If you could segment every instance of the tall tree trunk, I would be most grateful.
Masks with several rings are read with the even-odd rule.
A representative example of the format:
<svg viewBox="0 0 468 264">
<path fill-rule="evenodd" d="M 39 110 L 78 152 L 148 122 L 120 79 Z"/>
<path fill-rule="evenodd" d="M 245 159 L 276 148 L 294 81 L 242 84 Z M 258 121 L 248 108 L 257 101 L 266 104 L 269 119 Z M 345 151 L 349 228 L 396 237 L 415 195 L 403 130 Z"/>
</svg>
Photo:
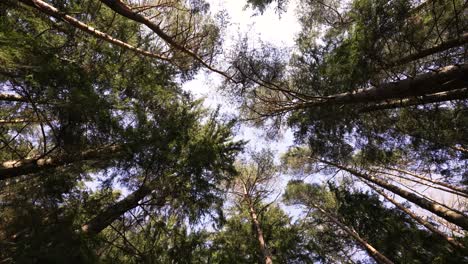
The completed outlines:
<svg viewBox="0 0 468 264">
<path fill-rule="evenodd" d="M 369 181 L 404 198 L 425 209 L 466 230 L 468 230 L 468 217 L 460 213 L 430 201 L 415 194 L 398 187 L 376 177 L 372 176 L 366 174 L 345 166 L 324 160 L 319 160 L 322 162 L 343 170 L 348 172 L 358 177 Z"/>
<path fill-rule="evenodd" d="M 244 198 L 249 209 L 249 212 L 252 224 L 254 225 L 257 233 L 257 239 L 259 243 L 260 248 L 264 258 L 265 264 L 272 264 L 272 257 L 271 253 L 266 244 L 265 241 L 260 223 L 259 223 L 256 211 L 252 203 L 251 198 L 248 193 L 246 188 L 244 184 L 243 186 L 244 194 Z"/>
<path fill-rule="evenodd" d="M 467 87 L 468 64 L 451 65 L 432 72 L 422 74 L 415 77 L 396 82 L 386 83 L 375 87 L 364 89 L 360 89 L 356 91 L 337 94 L 323 97 L 317 101 L 313 101 L 309 103 L 305 103 L 303 107 L 311 107 L 319 105 L 329 105 L 352 104 L 366 103 L 397 99 L 402 99 L 412 97 L 428 95 L 440 92 L 450 91 Z"/>
<path fill-rule="evenodd" d="M 319 160 L 322 162 L 343 170 L 348 172 L 359 178 L 367 180 L 406 199 L 411 202 L 425 209 L 466 230 L 468 230 L 468 217 L 460 213 L 432 202 L 413 193 L 407 191 L 378 178 L 366 174 L 345 166 L 328 161 L 324 160 Z"/>
<path fill-rule="evenodd" d="M 217 73 L 230 80 L 234 80 L 227 73 L 217 69 L 212 66 L 208 63 L 201 57 L 193 51 L 187 48 L 185 43 L 178 43 L 174 38 L 170 36 L 162 30 L 158 24 L 153 22 L 148 18 L 144 16 L 140 13 L 131 9 L 128 5 L 124 3 L 120 0 L 99 0 L 103 3 L 117 13 L 131 20 L 142 24 L 146 26 L 150 29 L 170 46 L 184 53 L 200 63 L 204 67 L 213 72 Z"/>
<path fill-rule="evenodd" d="M 70 155 L 59 157 L 48 157 L 30 158 L 19 160 L 13 160 L 4 162 L 0 164 L 0 181 L 19 176 L 29 174 L 41 172 L 47 169 L 56 168 L 68 164 L 81 161 L 99 159 L 103 160 L 107 158 L 113 157 L 121 153 L 122 147 L 120 146 L 109 146 L 101 148 L 85 151 L 76 155 Z"/>
<path fill-rule="evenodd" d="M 384 175 L 388 175 L 393 181 L 393 177 L 394 177 L 420 184 L 431 188 L 436 189 L 456 195 L 468 198 L 468 195 L 463 192 L 456 191 L 452 189 L 446 187 L 440 186 L 434 183 L 431 184 L 431 182 L 426 182 L 417 178 L 415 179 L 416 178 L 407 177 L 402 175 L 396 174 L 391 173 L 387 171 L 374 170 L 370 170 L 370 172 L 375 173 L 383 174 Z"/>
<path fill-rule="evenodd" d="M 159 180 L 154 180 L 149 183 L 143 185 L 137 190 L 132 193 L 120 201 L 106 208 L 101 212 L 86 223 L 87 224 L 82 225 L 81 229 L 84 234 L 91 235 L 95 235 L 99 233 L 126 212 L 138 206 L 139 202 L 144 198 L 152 193 L 158 186 Z M 164 206 L 166 202 L 166 196 L 161 193 L 155 203 L 161 206 Z"/>
<path fill-rule="evenodd" d="M 310 204 L 321 212 L 328 218 L 336 224 L 344 231 L 349 235 L 355 239 L 368 253 L 377 263 L 384 264 L 392 264 L 394 263 L 390 260 L 371 245 L 365 240 L 359 236 L 359 234 L 339 221 L 337 217 L 327 211 L 318 205 L 312 202 Z"/>
<path fill-rule="evenodd" d="M 395 109 L 411 106 L 422 105 L 431 103 L 451 101 L 452 100 L 459 100 L 468 98 L 468 88 L 464 88 L 455 90 L 443 92 L 411 98 L 409 98 L 398 100 L 394 100 L 389 102 L 381 103 L 364 107 L 358 111 L 361 113 L 367 113 L 376 111 L 380 110 Z"/>
<path fill-rule="evenodd" d="M 463 194 L 468 195 L 468 191 L 465 189 L 446 183 L 440 181 L 436 181 L 431 179 L 407 170 L 402 169 L 398 168 L 391 167 L 387 167 L 385 168 L 391 170 L 410 175 L 416 178 L 423 180 L 442 186 L 458 192 L 465 193 Z"/>
<path fill-rule="evenodd" d="M 25 98 L 21 96 L 13 94 L 10 94 L 0 93 L 0 101 L 20 102 L 26 102 L 29 101 Z"/>
<path fill-rule="evenodd" d="M 53 6 L 43 1 L 39 0 L 18 0 L 27 5 L 37 9 L 46 14 L 63 21 L 69 24 L 74 27 L 79 29 L 95 37 L 103 40 L 123 48 L 137 53 L 142 55 L 166 61 L 170 61 L 170 59 L 158 54 L 153 53 L 141 49 L 131 45 L 125 42 L 115 38 L 88 25 L 70 16 L 65 14 Z"/>
<path fill-rule="evenodd" d="M 424 220 L 420 217 L 404 206 L 399 203 L 388 195 L 382 190 L 381 190 L 373 185 L 364 180 L 365 183 L 371 188 L 382 196 L 408 215 L 417 222 L 422 225 L 429 230 L 443 239 L 456 248 L 462 249 L 466 249 L 465 248 L 462 244 L 458 242 L 453 238 L 448 236 L 428 222 Z"/>
<path fill-rule="evenodd" d="M 459 38 L 453 39 L 448 40 L 440 44 L 427 49 L 421 50 L 414 54 L 412 54 L 394 61 L 392 61 L 388 67 L 393 67 L 402 65 L 431 55 L 437 53 L 453 48 L 464 45 L 464 44 L 468 43 L 468 32 L 464 32 Z"/>
</svg>

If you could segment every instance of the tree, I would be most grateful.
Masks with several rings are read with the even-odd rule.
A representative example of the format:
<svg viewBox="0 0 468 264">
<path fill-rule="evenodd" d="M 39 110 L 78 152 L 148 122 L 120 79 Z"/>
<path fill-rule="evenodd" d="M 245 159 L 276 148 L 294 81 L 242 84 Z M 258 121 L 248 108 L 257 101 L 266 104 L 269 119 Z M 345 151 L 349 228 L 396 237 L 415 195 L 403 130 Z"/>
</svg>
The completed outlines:
<svg viewBox="0 0 468 264">
<path fill-rule="evenodd" d="M 464 246 L 453 238 L 448 236 L 428 222 L 423 219 L 414 213 L 403 205 L 399 203 L 394 199 L 387 195 L 384 191 L 379 189 L 372 185 L 367 184 L 370 187 L 376 192 L 382 196 L 393 204 L 399 209 L 404 212 L 414 220 L 435 234 L 439 235 L 439 236 L 445 240 L 453 246 L 458 247 L 456 248 L 464 249 Z"/>
<path fill-rule="evenodd" d="M 310 227 L 314 221 L 319 223 L 324 220 L 320 217 L 324 214 L 327 218 L 335 219 L 325 224 L 338 225 L 348 236 L 359 233 L 359 237 L 352 236 L 358 245 L 367 248 L 360 239 L 367 243 L 371 243 L 380 254 L 384 254 L 394 262 L 429 263 L 434 261 L 463 262 L 464 251 L 452 251 L 445 240 L 418 228 L 413 220 L 403 212 L 396 209 L 387 208 L 375 195 L 371 195 L 357 189 L 351 190 L 346 187 L 346 180 L 340 187 L 332 184 L 328 187 L 308 184 L 300 181 L 291 181 L 285 194 L 285 199 L 290 203 L 302 205 L 305 211 L 313 208 L 316 212 L 307 214 L 303 221 L 308 222 Z M 350 248 L 350 243 L 343 241 L 344 245 Z M 375 260 L 380 263 L 382 259 L 376 258 Z M 372 257 L 373 251 L 368 251 Z M 337 229 L 331 229 L 336 233 Z M 336 239 L 340 238 L 337 234 Z"/>
<path fill-rule="evenodd" d="M 103 32 L 72 16 L 65 14 L 55 7 L 41 0 L 24 0 L 23 3 L 55 18 L 59 19 L 92 36 L 139 54 L 160 60 L 169 62 L 183 71 L 193 71 L 200 65 L 212 71 L 229 78 L 227 74 L 213 66 L 214 57 L 219 54 L 220 38 L 220 28 L 206 14 L 210 7 L 203 1 L 194 1 L 186 3 L 185 1 L 157 1 L 153 4 L 139 4 L 131 2 L 101 0 L 100 2 L 116 13 L 130 21 L 142 24 L 149 28 L 156 37 L 150 36 L 142 36 L 147 40 L 151 40 L 155 45 L 148 50 L 140 48 Z M 141 30 L 135 30 L 134 33 L 141 34 Z M 151 49 L 157 51 L 152 53 Z"/>
<path fill-rule="evenodd" d="M 239 169 L 239 175 L 235 180 L 233 193 L 238 196 L 238 202 L 240 207 L 244 207 L 248 210 L 252 224 L 256 229 L 258 243 L 264 259 L 264 264 L 272 264 L 272 254 L 266 242 L 261 225 L 258 218 L 258 214 L 262 211 L 265 210 L 268 204 L 262 207 L 258 206 L 272 194 L 272 190 L 271 185 L 277 175 L 277 170 L 275 165 L 274 165 L 272 153 L 264 150 L 263 152 L 251 154 L 252 162 L 251 164 L 243 164 Z"/>
<path fill-rule="evenodd" d="M 414 1 L 353 1 L 348 4 L 338 1 L 307 1 L 300 4 L 299 20 L 303 26 L 297 40 L 297 52 L 290 56 L 270 45 L 265 45 L 258 49 L 250 49 L 246 43 L 240 43 L 232 61 L 233 67 L 238 70 L 238 83 L 245 84 L 240 88 L 231 86 L 232 94 L 238 96 L 254 121 L 285 117 L 285 123 L 295 131 L 297 140 L 309 143 L 313 149 L 325 157 L 334 159 L 349 156 L 354 148 L 358 151 L 383 150 L 389 155 L 397 152 L 409 160 L 424 160 L 426 167 L 437 167 L 440 173 L 444 167 L 451 167 L 453 172 L 452 178 L 462 177 L 461 169 L 466 163 L 466 84 L 465 48 L 467 39 L 464 21 L 466 6 L 462 1 L 430 1 L 420 5 Z M 460 161 L 454 165 L 453 159 Z M 271 1 L 262 1 L 265 5 Z"/>
<path fill-rule="evenodd" d="M 106 237 L 119 236 L 120 229 L 129 227 L 118 222 L 141 209 L 137 217 L 146 220 L 141 225 L 152 224 L 146 217 L 153 215 L 167 216 L 176 211 L 179 221 L 189 221 L 192 225 L 207 215 L 215 216 L 222 204 L 222 193 L 220 185 L 230 181 L 234 172 L 233 163 L 237 152 L 241 150 L 243 143 L 231 141 L 233 121 L 223 119 L 217 112 L 211 113 L 201 107 L 201 102 L 193 100 L 190 95 L 182 91 L 176 79 L 189 78 L 199 66 L 171 49 L 172 61 L 155 61 L 137 56 L 124 45 L 123 50 L 107 45 L 107 36 L 100 39 L 89 38 L 67 18 L 63 18 L 42 1 L 23 1 L 35 8 L 29 8 L 12 1 L 2 2 L 0 36 L 5 48 L 0 52 L 1 114 L 3 119 L 24 118 L 23 122 L 11 122 L 1 128 L 2 143 L 0 151 L 2 191 L 0 195 L 1 206 L 0 235 L 2 243 L 1 261 L 39 263 L 55 261 L 94 262 L 101 257 L 102 244 Z M 54 3 L 67 13 L 76 13 L 80 20 L 99 28 L 107 28 L 108 32 L 131 46 L 158 49 L 139 27 L 138 23 L 130 23 L 94 1 L 82 2 L 59 1 Z M 100 190 L 92 191 L 83 184 L 91 179 Z M 197 43 L 200 53 L 209 46 L 210 40 L 204 39 L 204 43 Z M 138 237 L 143 230 L 133 228 L 130 236 Z M 131 194 L 120 197 L 115 189 L 122 189 Z M 68 261 L 65 248 L 69 248 L 72 259 Z M 43 12 L 42 7 L 47 7 L 50 12 Z M 181 33 L 180 38 L 188 37 Z"/>
<path fill-rule="evenodd" d="M 102 240 L 105 241 L 97 251 L 102 252 L 99 257 L 103 263 L 169 263 L 173 262 L 184 263 L 206 263 L 207 257 L 208 245 L 206 245 L 207 235 L 204 231 L 191 231 L 176 214 L 170 214 L 162 216 L 157 216 L 147 215 L 141 217 L 138 213 L 133 217 L 120 221 L 113 225 L 114 230 L 106 231 L 102 236 Z M 150 217 L 151 221 L 143 221 L 144 217 Z"/>
<path fill-rule="evenodd" d="M 298 182 L 294 182 L 288 185 L 287 193 L 286 191 L 285 196 L 285 200 L 293 204 L 295 203 L 304 204 L 310 207 L 314 208 L 335 224 L 348 235 L 352 237 L 362 248 L 366 250 L 369 255 L 378 263 L 394 263 L 384 255 L 377 250 L 370 244 L 365 240 L 354 230 L 350 227 L 340 221 L 338 217 L 325 208 L 326 199 L 321 200 L 324 205 L 321 205 L 314 201 L 314 199 L 319 199 L 327 194 L 320 194 L 317 186 L 306 185 L 302 186 Z M 333 202 L 332 200 L 329 202 Z"/>
<path fill-rule="evenodd" d="M 217 263 L 228 263 L 232 262 L 241 263 L 311 263 L 310 253 L 304 247 L 302 238 L 297 227 L 273 199 L 274 189 L 279 171 L 273 160 L 273 153 L 267 149 L 257 152 L 252 151 L 237 163 L 238 174 L 229 190 L 232 198 L 227 209 L 228 217 L 225 224 L 217 231 L 211 233 L 208 242 L 211 246 L 210 253 L 210 262 Z"/>
<path fill-rule="evenodd" d="M 422 185 L 461 197 L 465 195 L 463 186 L 466 168 L 466 85 L 466 29 L 465 16 L 466 2 L 428 1 L 421 3 L 413 1 L 354 1 L 347 3 L 336 1 L 306 1 L 300 4 L 299 19 L 303 31 L 298 35 L 295 55 L 289 56 L 267 44 L 260 49 L 250 49 L 246 43 L 239 44 L 239 52 L 233 57 L 233 63 L 240 73 L 236 76 L 246 85 L 232 93 L 240 97 L 251 121 L 263 121 L 273 119 L 287 125 L 295 131 L 296 145 L 307 145 L 308 153 L 296 164 L 298 171 L 311 169 L 315 172 L 348 173 L 359 179 L 363 179 L 422 207 L 466 229 L 466 216 L 463 209 L 441 203 L 422 193 Z M 439 179 L 435 182 L 430 182 L 413 175 L 435 176 Z M 441 237 L 459 241 L 444 233 Z M 443 230 L 443 226 L 433 232 Z M 458 247 L 457 252 L 464 251 Z"/>
<path fill-rule="evenodd" d="M 450 207 L 418 192 L 416 188 L 412 188 L 400 181 L 395 181 L 396 175 L 389 174 L 390 178 L 382 177 L 382 172 L 369 169 L 369 165 L 374 165 L 371 163 L 364 164 L 360 156 L 354 160 L 347 161 L 346 164 L 330 161 L 314 157 L 307 149 L 301 148 L 293 149 L 283 157 L 285 166 L 290 168 L 294 171 L 298 171 L 300 174 L 305 173 L 313 173 L 321 169 L 317 166 L 323 164 L 336 173 L 341 170 L 361 180 L 374 184 L 387 190 L 442 218 L 463 228 L 466 229 L 466 216 L 459 210 Z M 445 189 L 439 188 L 438 190 L 454 193 Z M 432 186 L 426 186 L 430 188 L 435 188 Z M 305 165 L 305 169 L 300 167 Z M 390 182 L 391 179 L 395 182 Z M 412 180 L 409 178 L 404 178 L 407 179 Z"/>
<path fill-rule="evenodd" d="M 230 208 L 227 221 L 221 230 L 212 233 L 208 239 L 210 245 L 209 254 L 211 263 L 265 263 L 264 255 L 260 248 L 256 233 L 257 228 L 252 222 L 250 214 L 246 206 Z M 311 253 L 304 243 L 302 232 L 280 208 L 278 205 L 270 205 L 258 215 L 259 222 L 268 247 L 271 251 L 273 263 L 313 263 L 311 257 Z"/>
</svg>

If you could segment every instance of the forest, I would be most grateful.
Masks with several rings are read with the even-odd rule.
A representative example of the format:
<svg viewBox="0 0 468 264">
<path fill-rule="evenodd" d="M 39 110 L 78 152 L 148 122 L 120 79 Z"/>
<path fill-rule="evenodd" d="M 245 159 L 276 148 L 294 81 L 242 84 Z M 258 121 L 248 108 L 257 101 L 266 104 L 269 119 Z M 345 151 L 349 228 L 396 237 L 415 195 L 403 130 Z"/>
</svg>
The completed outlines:
<svg viewBox="0 0 468 264">
<path fill-rule="evenodd" d="M 229 10 L 213 11 L 214 0 L 0 0 L 0 263 L 147 263 L 265 263 L 427 264 L 468 263 L 468 0 L 251 0 L 241 1 L 245 11 L 259 18 L 272 11 L 279 19 L 292 9 L 299 26 L 291 48 L 259 40 L 246 31 L 232 40 Z M 220 80 L 213 92 L 221 97 L 217 107 L 208 107 L 203 98 L 195 96 L 189 84 L 204 74 Z M 266 142 L 261 148 L 251 147 L 255 138 L 242 138 L 242 130 L 261 131 L 260 138 Z M 292 134 L 293 141 L 284 152 L 274 148 L 287 132 Z M 233 112 L 223 111 L 227 104 Z"/>
</svg>

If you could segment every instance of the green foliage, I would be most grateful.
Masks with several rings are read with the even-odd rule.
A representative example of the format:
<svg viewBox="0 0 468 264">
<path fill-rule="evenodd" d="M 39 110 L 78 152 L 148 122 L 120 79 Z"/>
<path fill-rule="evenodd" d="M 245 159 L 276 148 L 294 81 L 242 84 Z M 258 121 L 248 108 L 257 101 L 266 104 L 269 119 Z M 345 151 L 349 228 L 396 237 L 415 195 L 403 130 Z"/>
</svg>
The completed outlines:
<svg viewBox="0 0 468 264">
<path fill-rule="evenodd" d="M 460 250 L 454 251 L 446 242 L 435 235 L 422 229 L 407 215 L 398 209 L 386 207 L 376 195 L 356 189 L 351 190 L 343 185 L 339 186 L 329 185 L 329 187 L 308 184 L 301 181 L 293 181 L 288 184 L 284 197 L 287 203 L 303 206 L 305 211 L 315 210 L 315 204 L 336 215 L 342 223 L 356 231 L 359 235 L 383 254 L 396 263 L 465 263 L 464 253 Z M 318 249 L 314 252 L 322 253 L 322 258 L 331 259 L 330 255 L 342 251 L 352 251 L 354 242 L 350 242 L 346 237 L 343 241 L 337 240 L 342 236 L 333 223 L 324 221 L 324 217 L 317 209 L 314 213 L 310 213 L 303 219 L 305 228 L 310 228 L 314 231 L 309 231 L 311 243 L 315 244 Z M 333 240 L 334 244 L 326 240 L 332 235 L 328 232 L 333 232 L 337 238 Z M 331 227 L 321 227 L 321 225 L 331 225 Z"/>
<path fill-rule="evenodd" d="M 348 5 L 342 5 L 341 17 L 337 17 L 337 7 L 333 1 L 324 1 L 320 8 L 336 15 L 324 20 L 314 14 L 318 7 L 310 1 L 303 4 L 300 20 L 304 29 L 298 36 L 297 45 L 300 51 L 292 57 L 291 63 L 293 68 L 292 78 L 295 88 L 310 96 L 321 96 L 354 91 L 358 89 L 374 87 L 384 83 L 401 80 L 403 75 L 413 76 L 425 72 L 427 68 L 436 68 L 458 63 L 460 58 L 455 49 L 417 61 L 411 61 L 398 65 L 391 64 L 397 59 L 414 53 L 412 47 L 419 51 L 440 44 L 441 39 L 457 39 L 466 26 L 461 20 L 463 16 L 459 12 L 465 8 L 461 2 L 456 1 L 451 4 L 445 1 L 416 5 L 411 1 L 353 1 Z M 455 122 L 463 122 L 463 113 L 466 106 L 466 99 L 445 104 L 439 103 L 369 112 L 361 112 L 361 107 L 374 104 L 322 105 L 292 112 L 288 124 L 296 130 L 296 138 L 308 143 L 314 151 L 330 159 L 345 160 L 358 151 L 366 154 L 373 162 L 387 162 L 389 153 L 393 152 L 408 159 L 418 159 L 439 167 L 443 162 L 446 167 L 453 158 L 465 164 L 464 155 L 453 151 L 453 146 L 466 145 L 466 129 L 460 128 Z M 321 35 L 310 31 L 317 28 L 317 24 L 328 26 Z M 370 154 L 378 148 L 387 154 Z M 459 118 L 450 115 L 456 112 Z M 445 30 L 438 31 L 439 26 Z"/>
<path fill-rule="evenodd" d="M 204 232 L 191 231 L 174 215 L 161 218 L 151 216 L 151 220 L 138 225 L 138 231 L 128 232 L 125 238 L 113 232 L 106 232 L 102 235 L 105 241 L 114 241 L 109 244 L 105 243 L 98 251 L 104 252 L 100 257 L 99 263 L 200 263 L 204 263 L 207 246 L 205 243 L 207 236 Z"/>
<path fill-rule="evenodd" d="M 258 10 L 262 15 L 266 9 L 274 2 L 275 2 L 275 10 L 279 13 L 284 12 L 286 7 L 288 3 L 288 0 L 247 0 L 247 4 L 245 8 L 250 7 L 255 10 Z"/>
<path fill-rule="evenodd" d="M 211 256 L 211 263 L 263 263 L 263 257 L 258 242 L 255 228 L 252 223 L 247 209 L 238 209 L 233 210 L 222 230 L 211 234 L 209 241 Z M 299 229 L 291 223 L 291 219 L 277 206 L 271 206 L 260 213 L 259 220 L 267 244 L 272 253 L 272 257 L 273 262 L 284 263 L 310 263 L 308 252 L 303 250 L 301 243 L 302 239 Z"/>
<path fill-rule="evenodd" d="M 233 164 L 236 155 L 242 148 L 243 142 L 234 142 L 232 132 L 234 123 L 202 108 L 200 101 L 194 101 L 189 94 L 182 91 L 178 82 L 192 74 L 171 64 L 137 56 L 130 51 L 114 47 L 103 41 L 92 38 L 67 24 L 53 19 L 33 9 L 9 1 L 1 3 L 0 41 L 3 45 L 0 54 L 0 92 L 13 93 L 26 98 L 26 102 L 1 101 L 1 119 L 7 119 L 14 115 L 28 120 L 22 124 L 1 127 L 2 144 L 0 151 L 1 162 L 41 157 L 67 161 L 60 166 L 37 170 L 2 182 L 0 219 L 1 261 L 8 263 L 62 263 L 68 261 L 79 263 L 89 263 L 118 261 L 122 263 L 163 262 L 177 259 L 186 248 L 201 243 L 197 235 L 186 230 L 181 223 L 187 221 L 194 224 L 204 217 L 220 218 L 223 193 L 219 186 L 230 181 L 235 172 Z M 53 6 L 76 15 L 78 19 L 96 28 L 108 28 L 110 34 L 128 43 L 148 49 L 156 48 L 140 29 L 140 25 L 115 14 L 96 1 L 55 1 Z M 81 234 L 81 226 L 113 205 L 124 196 L 118 193 L 131 192 L 151 181 L 157 188 L 147 195 L 142 203 L 152 199 L 157 194 L 164 194 L 167 205 L 133 204 L 144 209 L 143 213 L 131 211 L 114 217 L 113 226 L 104 231 L 103 235 L 89 237 Z M 129 227 L 118 220 L 130 218 L 134 213 L 141 219 L 139 224 L 150 228 L 150 237 L 145 229 L 131 228 L 124 232 L 141 247 L 143 252 L 120 252 L 119 243 L 126 247 L 126 242 L 117 241 L 109 246 L 105 239 L 117 236 L 119 229 Z M 217 28 L 211 25 L 209 37 L 199 47 L 201 51 L 211 50 L 218 43 Z M 98 151 L 100 155 L 84 160 L 79 157 L 90 151 Z M 83 181 L 92 181 L 97 190 L 85 189 Z M 158 247 L 151 246 L 149 238 L 157 233 L 161 235 L 155 242 Z M 163 225 L 149 216 L 161 213 Z M 194 71 L 199 67 L 186 61 L 189 71 Z M 178 221 L 165 219 L 165 215 L 175 215 Z M 165 236 L 164 229 L 171 230 L 172 234 Z M 104 153 L 111 145 L 115 151 Z M 207 12 L 200 9 L 200 15 Z"/>
</svg>

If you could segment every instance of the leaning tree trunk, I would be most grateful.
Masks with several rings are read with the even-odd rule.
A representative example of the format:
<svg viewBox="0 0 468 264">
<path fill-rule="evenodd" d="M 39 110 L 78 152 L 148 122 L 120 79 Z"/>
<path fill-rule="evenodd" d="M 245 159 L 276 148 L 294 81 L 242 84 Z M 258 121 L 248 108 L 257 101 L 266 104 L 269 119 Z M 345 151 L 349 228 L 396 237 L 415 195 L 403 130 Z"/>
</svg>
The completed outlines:
<svg viewBox="0 0 468 264">
<path fill-rule="evenodd" d="M 349 235 L 355 239 L 368 253 L 377 263 L 386 264 L 392 264 L 394 263 L 390 260 L 371 245 L 365 240 L 359 236 L 359 234 L 338 220 L 338 218 L 324 209 L 322 208 L 318 205 L 312 202 L 311 205 L 317 209 L 321 212 L 328 218 L 336 224 L 344 231 Z"/>
<path fill-rule="evenodd" d="M 371 176 L 348 167 L 338 164 L 323 160 L 319 160 L 324 163 L 328 164 L 348 172 L 362 179 L 364 179 L 392 192 L 425 209 L 466 230 L 468 230 L 468 217 L 454 210 L 444 207 L 403 189 L 389 183 L 374 176 Z"/>
<path fill-rule="evenodd" d="M 421 50 L 416 53 L 407 56 L 391 62 L 387 67 L 393 67 L 403 65 L 410 62 L 441 52 L 449 49 L 461 46 L 468 43 L 468 32 L 465 32 L 458 38 L 447 40 L 440 44 L 427 49 Z"/>
<path fill-rule="evenodd" d="M 154 23 L 151 19 L 146 17 L 139 12 L 131 9 L 132 8 L 120 0 L 99 0 L 111 9 L 122 16 L 146 26 L 150 29 L 170 46 L 193 58 L 193 59 L 197 61 L 207 69 L 213 72 L 217 73 L 230 80 L 232 80 L 232 76 L 230 76 L 225 72 L 217 69 L 213 67 L 210 63 L 206 61 L 201 57 L 194 51 L 186 47 L 185 43 L 181 43 L 177 42 L 174 38 L 165 32 L 163 30 L 158 23 Z"/>
<path fill-rule="evenodd" d="M 27 5 L 37 9 L 44 13 L 57 19 L 65 22 L 76 28 L 93 36 L 100 39 L 115 45 L 134 52 L 145 56 L 163 60 L 168 61 L 171 59 L 139 48 L 131 45 L 125 42 L 115 38 L 86 24 L 68 15 L 67 15 L 48 3 L 40 0 L 18 0 Z"/>
<path fill-rule="evenodd" d="M 55 168 L 76 162 L 99 159 L 100 160 L 108 159 L 120 154 L 122 147 L 120 146 L 108 146 L 102 148 L 85 151 L 76 155 L 69 155 L 58 157 L 48 157 L 30 158 L 19 160 L 12 160 L 4 162 L 0 164 L 0 181 L 15 177 L 34 173 L 38 173 L 47 169 L 51 169 Z"/>
<path fill-rule="evenodd" d="M 388 195 L 382 190 L 379 189 L 366 181 L 364 181 L 367 185 L 382 196 L 408 215 L 417 222 L 422 225 L 426 228 L 446 241 L 453 246 L 460 249 L 465 249 L 465 248 L 462 244 L 458 242 L 453 238 L 448 236 L 428 222 L 424 220 L 420 217 L 404 206 L 399 203 Z"/>
<path fill-rule="evenodd" d="M 444 182 L 432 180 L 431 178 L 425 177 L 423 176 L 410 171 L 404 170 L 399 168 L 391 167 L 387 167 L 385 168 L 391 170 L 410 175 L 416 178 L 430 182 L 450 189 L 454 191 L 462 193 L 466 195 L 468 195 L 468 190 L 465 189 L 460 187 L 449 184 Z"/>
<path fill-rule="evenodd" d="M 13 94 L 0 93 L 0 101 L 18 102 L 26 102 L 28 101 L 27 98 L 23 97 L 19 95 Z"/>
<path fill-rule="evenodd" d="M 387 171 L 375 170 L 369 170 L 371 171 L 369 172 L 382 174 L 387 176 L 390 178 L 396 177 L 397 178 L 409 181 L 435 189 L 443 191 L 449 193 L 467 198 L 468 198 L 468 195 L 463 192 L 461 192 L 445 187 L 441 185 L 439 185 L 433 182 L 438 182 L 436 181 L 429 181 L 427 182 L 423 180 L 416 177 L 413 178 L 405 176 L 398 174 L 394 174 Z"/>
<path fill-rule="evenodd" d="M 140 201 L 144 198 L 152 193 L 158 186 L 159 181 L 155 180 L 151 182 L 143 185 L 137 190 L 132 193 L 120 201 L 106 208 L 94 217 L 81 227 L 82 233 L 89 235 L 95 235 L 99 233 L 111 224 L 116 220 L 122 215 L 128 211 L 138 206 Z M 166 202 L 166 195 L 160 194 L 155 202 L 157 205 L 164 206 Z"/>
<path fill-rule="evenodd" d="M 249 212 L 252 223 L 255 227 L 257 234 L 257 239 L 259 243 L 260 248 L 264 258 L 265 264 L 272 264 L 272 256 L 270 251 L 267 246 L 263 235 L 263 231 L 259 222 L 258 219 L 256 211 L 253 205 L 250 197 L 244 185 L 244 198 L 249 209 Z"/>
<path fill-rule="evenodd" d="M 305 108 L 323 105 L 336 105 L 353 104 L 376 103 L 388 100 L 402 99 L 433 94 L 435 93 L 444 92 L 465 88 L 467 87 L 468 64 L 454 65 L 444 67 L 432 72 L 421 74 L 413 78 L 410 78 L 396 82 L 391 82 L 382 84 L 376 87 L 361 89 L 353 92 L 349 92 L 326 96 L 321 98 L 316 101 L 312 101 L 308 103 L 304 103 L 302 107 Z"/>
<path fill-rule="evenodd" d="M 468 88 L 464 88 L 460 89 L 441 92 L 433 94 L 426 95 L 398 100 L 394 100 L 389 102 L 381 103 L 364 107 L 359 110 L 360 113 L 367 113 L 382 110 L 394 109 L 407 107 L 412 106 L 428 104 L 432 103 L 443 102 L 454 100 L 459 100 L 463 99 L 468 98 Z"/>
<path fill-rule="evenodd" d="M 27 118 L 12 118 L 10 119 L 0 119 L 0 125 L 11 125 L 27 123 L 39 123 L 43 122 L 43 120 Z"/>
</svg>

